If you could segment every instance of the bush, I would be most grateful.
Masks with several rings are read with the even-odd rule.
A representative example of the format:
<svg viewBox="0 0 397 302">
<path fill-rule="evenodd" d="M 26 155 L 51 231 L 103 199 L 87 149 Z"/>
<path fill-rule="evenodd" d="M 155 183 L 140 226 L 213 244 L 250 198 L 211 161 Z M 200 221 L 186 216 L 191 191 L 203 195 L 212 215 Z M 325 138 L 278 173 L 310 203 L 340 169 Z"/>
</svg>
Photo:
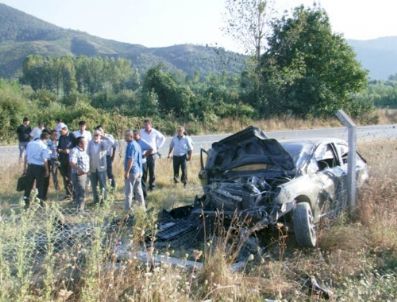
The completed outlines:
<svg viewBox="0 0 397 302">
<path fill-rule="evenodd" d="M 14 82 L 10 82 L 2 80 L 0 80 L 0 141 L 10 141 L 15 134 L 15 130 L 21 122 L 24 116 L 29 110 L 28 106 L 29 101 L 22 94 L 19 85 Z"/>
</svg>

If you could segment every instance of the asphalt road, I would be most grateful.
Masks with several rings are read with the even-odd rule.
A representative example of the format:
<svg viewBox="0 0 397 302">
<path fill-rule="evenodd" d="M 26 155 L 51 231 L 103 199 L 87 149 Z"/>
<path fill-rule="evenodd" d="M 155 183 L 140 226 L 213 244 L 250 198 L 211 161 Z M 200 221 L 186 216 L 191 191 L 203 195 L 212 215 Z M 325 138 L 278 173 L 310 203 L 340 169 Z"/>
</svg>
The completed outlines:
<svg viewBox="0 0 397 302">
<path fill-rule="evenodd" d="M 303 130 L 291 130 L 266 132 L 269 137 L 275 138 L 280 140 L 285 139 L 301 139 L 308 138 L 333 137 L 347 139 L 347 129 L 343 127 L 337 128 L 326 128 Z M 363 126 L 357 128 L 357 137 L 359 141 L 365 141 L 377 139 L 397 139 L 397 125 L 375 125 L 373 126 Z M 0 146 L 0 162 L 3 167 L 13 165 L 18 162 L 18 149 L 16 145 Z M 214 134 L 212 135 L 207 135 L 191 136 L 194 143 L 195 153 L 199 152 L 200 148 L 209 149 L 212 143 L 217 141 L 231 134 Z M 165 145 L 160 149 L 160 153 L 164 156 L 166 156 L 168 152 L 168 148 L 171 137 L 167 137 Z"/>
</svg>

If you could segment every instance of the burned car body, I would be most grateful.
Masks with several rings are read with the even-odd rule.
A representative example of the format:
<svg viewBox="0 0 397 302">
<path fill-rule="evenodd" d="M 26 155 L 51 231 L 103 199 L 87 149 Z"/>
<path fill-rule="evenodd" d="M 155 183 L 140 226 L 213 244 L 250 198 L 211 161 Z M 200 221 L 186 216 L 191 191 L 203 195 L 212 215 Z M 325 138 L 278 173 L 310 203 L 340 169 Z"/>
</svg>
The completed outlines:
<svg viewBox="0 0 397 302">
<path fill-rule="evenodd" d="M 196 200 L 192 206 L 171 210 L 167 219 L 160 221 L 157 241 L 173 240 L 199 226 L 199 217 L 213 217 L 221 211 L 226 218 L 237 214 L 240 219 L 248 222 L 258 230 L 282 222 L 290 225 L 295 234 L 296 241 L 301 246 L 313 248 L 316 244 L 315 224 L 324 216 L 336 214 L 346 206 L 347 190 L 347 165 L 348 145 L 341 139 L 314 139 L 278 141 L 267 137 L 263 131 L 252 126 L 213 144 L 209 151 L 201 150 L 201 160 L 202 168 L 199 176 L 203 183 L 204 195 Z M 368 178 L 367 165 L 361 156 L 357 154 L 357 185 L 361 186 Z"/>
</svg>

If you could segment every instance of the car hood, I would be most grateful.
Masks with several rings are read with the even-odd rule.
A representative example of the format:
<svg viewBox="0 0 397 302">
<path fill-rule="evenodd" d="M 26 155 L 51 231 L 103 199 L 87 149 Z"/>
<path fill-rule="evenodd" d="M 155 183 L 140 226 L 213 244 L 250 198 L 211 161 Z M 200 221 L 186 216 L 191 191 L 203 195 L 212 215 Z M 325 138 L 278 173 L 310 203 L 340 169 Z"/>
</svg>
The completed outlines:
<svg viewBox="0 0 397 302">
<path fill-rule="evenodd" d="M 284 149 L 278 141 L 267 137 L 263 131 L 255 127 L 251 126 L 243 130 L 212 144 L 212 147 L 209 152 L 206 166 L 206 170 L 212 174 L 222 173 L 245 165 L 264 164 L 272 168 L 270 170 L 278 170 L 286 172 L 289 174 L 295 172 L 295 166 L 292 158 L 288 152 Z"/>
</svg>

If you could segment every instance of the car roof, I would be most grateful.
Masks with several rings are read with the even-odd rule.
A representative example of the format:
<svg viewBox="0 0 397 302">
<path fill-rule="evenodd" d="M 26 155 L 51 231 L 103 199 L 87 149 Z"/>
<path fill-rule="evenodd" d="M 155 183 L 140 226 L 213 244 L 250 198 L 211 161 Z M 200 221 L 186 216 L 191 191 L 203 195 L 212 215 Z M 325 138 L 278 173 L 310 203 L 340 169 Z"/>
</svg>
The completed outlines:
<svg viewBox="0 0 397 302">
<path fill-rule="evenodd" d="M 313 138 L 295 139 L 291 139 L 279 140 L 280 144 L 291 144 L 305 146 L 317 146 L 321 144 L 334 143 L 347 145 L 347 143 L 345 140 L 337 138 L 325 138 L 319 137 L 321 138 Z"/>
<path fill-rule="evenodd" d="M 327 144 L 331 143 L 347 145 L 346 141 L 336 138 L 321 138 L 315 138 L 293 139 L 283 140 L 279 140 L 279 142 L 284 148 L 290 152 L 293 157 L 295 164 L 297 168 L 301 167 L 306 160 L 310 158 L 312 153 L 316 150 L 317 146 L 323 144 Z"/>
</svg>

